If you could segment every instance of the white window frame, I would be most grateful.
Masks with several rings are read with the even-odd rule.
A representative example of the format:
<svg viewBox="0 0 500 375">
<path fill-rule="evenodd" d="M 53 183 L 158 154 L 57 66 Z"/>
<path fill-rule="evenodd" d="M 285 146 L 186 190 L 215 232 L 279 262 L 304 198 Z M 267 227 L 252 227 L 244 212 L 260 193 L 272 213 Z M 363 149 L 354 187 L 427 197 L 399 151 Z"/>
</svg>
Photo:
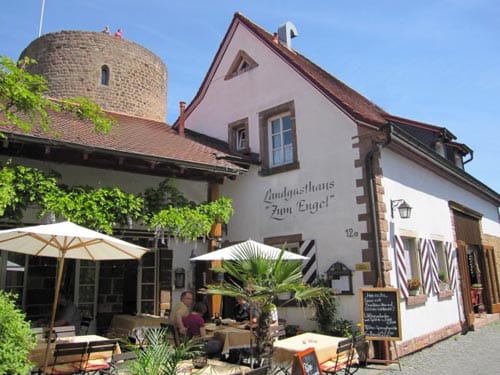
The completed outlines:
<svg viewBox="0 0 500 375">
<path fill-rule="evenodd" d="M 235 131 L 235 136 L 236 150 L 238 151 L 242 151 L 248 149 L 248 135 L 247 128 L 243 126 L 242 127 L 236 128 Z"/>
<path fill-rule="evenodd" d="M 91 318 L 95 319 L 97 314 L 98 306 L 99 276 L 100 277 L 100 261 L 93 262 L 89 261 L 76 260 L 75 265 L 75 274 L 74 297 L 74 303 L 79 307 L 80 311 L 88 310 L 81 308 L 85 305 L 90 305 L 91 307 L 92 314 Z M 94 293 L 92 302 L 84 301 L 80 300 L 80 287 L 94 287 Z M 94 282 L 86 284 L 81 281 L 82 269 L 87 269 L 94 270 Z"/>
<path fill-rule="evenodd" d="M 155 314 L 155 311 L 159 305 L 157 298 L 157 294 L 158 289 L 157 280 L 158 277 L 157 272 L 157 265 L 159 261 L 159 257 L 157 249 L 156 249 L 154 254 L 151 255 L 155 257 L 152 265 L 145 266 L 143 262 L 143 258 L 141 258 L 138 269 L 137 278 L 137 302 L 136 309 L 138 313 L 142 313 L 146 312 Z M 143 298 L 142 288 L 146 286 L 153 286 L 154 292 L 153 298 Z M 144 270 L 153 271 L 153 282 L 144 282 L 143 279 Z M 153 303 L 153 311 L 146 311 L 143 307 L 143 303 L 147 303 L 145 302 Z"/>
<path fill-rule="evenodd" d="M 290 112 L 285 112 L 278 115 L 270 117 L 268 120 L 268 142 L 269 164 L 271 168 L 280 166 L 290 164 L 294 162 L 294 149 L 295 147 L 293 133 L 293 128 L 291 114 Z M 279 121 L 279 131 L 273 134 L 273 122 Z M 273 137 L 278 136 L 280 141 L 280 145 L 276 147 L 273 147 Z M 283 119 L 289 118 L 290 128 L 285 130 L 283 128 L 284 124 Z M 288 133 L 291 142 L 285 145 L 284 141 L 285 137 L 285 133 Z M 275 161 L 274 155 L 276 151 L 279 152 L 280 157 L 282 161 Z M 285 161 L 285 156 L 287 155 L 286 149 L 290 149 L 290 159 Z"/>
<path fill-rule="evenodd" d="M 407 274 L 407 279 L 418 279 L 422 284 L 421 266 L 421 262 L 420 255 L 417 248 L 417 239 L 412 237 L 401 237 Z"/>
<path fill-rule="evenodd" d="M 29 255 L 27 255 L 5 251 L 0 251 L 0 289 L 5 290 L 11 290 L 20 295 L 21 309 L 26 310 L 26 298 L 29 262 Z M 20 265 L 20 266 L 24 267 L 24 271 L 7 271 L 7 262 L 9 259 L 9 254 L 15 254 L 20 257 L 23 256 L 24 258 Z M 7 276 L 9 272 L 23 272 L 22 281 L 22 285 L 7 285 Z"/>
<path fill-rule="evenodd" d="M 433 240 L 434 247 L 436 251 L 436 255 L 438 264 L 438 272 L 444 272 L 444 273 L 449 280 L 449 278 L 447 266 L 447 258 L 446 256 L 444 242 L 442 241 Z"/>
</svg>

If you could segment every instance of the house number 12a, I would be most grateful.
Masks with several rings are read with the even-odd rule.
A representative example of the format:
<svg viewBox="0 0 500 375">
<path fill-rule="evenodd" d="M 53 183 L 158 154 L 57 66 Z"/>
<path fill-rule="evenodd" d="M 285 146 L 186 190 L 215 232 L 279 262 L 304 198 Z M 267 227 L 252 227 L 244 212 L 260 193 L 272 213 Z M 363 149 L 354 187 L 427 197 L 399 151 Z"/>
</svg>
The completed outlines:
<svg viewBox="0 0 500 375">
<path fill-rule="evenodd" d="M 358 233 L 356 230 L 355 232 L 353 228 L 348 228 L 345 230 L 346 236 L 347 237 L 349 238 L 358 237 Z"/>
</svg>

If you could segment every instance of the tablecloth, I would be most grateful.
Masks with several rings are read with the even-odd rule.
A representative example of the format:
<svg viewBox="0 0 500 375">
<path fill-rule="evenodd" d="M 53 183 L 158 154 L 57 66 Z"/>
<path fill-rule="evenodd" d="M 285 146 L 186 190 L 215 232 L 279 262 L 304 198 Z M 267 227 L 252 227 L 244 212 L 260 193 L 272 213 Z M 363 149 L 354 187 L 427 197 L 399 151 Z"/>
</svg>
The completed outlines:
<svg viewBox="0 0 500 375">
<path fill-rule="evenodd" d="M 147 327 L 160 328 L 161 323 L 168 323 L 168 318 L 159 317 L 143 315 L 133 315 L 119 314 L 113 316 L 108 332 L 108 336 L 113 337 L 122 338 L 126 339 L 129 334 L 134 328 L 141 327 Z"/>
<path fill-rule="evenodd" d="M 314 333 L 306 333 L 280 340 L 274 342 L 274 346 L 273 361 L 276 363 L 293 363 L 293 355 L 308 348 L 314 348 L 318 358 L 319 364 L 337 356 L 336 355 L 337 344 L 346 338 L 323 335 Z"/>
</svg>

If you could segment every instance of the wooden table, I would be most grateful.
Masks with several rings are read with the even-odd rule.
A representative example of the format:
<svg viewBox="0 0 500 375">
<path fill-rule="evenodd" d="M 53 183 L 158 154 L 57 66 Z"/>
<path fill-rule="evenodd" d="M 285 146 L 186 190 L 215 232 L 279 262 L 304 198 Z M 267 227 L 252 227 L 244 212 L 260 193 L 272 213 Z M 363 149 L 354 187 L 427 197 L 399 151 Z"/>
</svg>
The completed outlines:
<svg viewBox="0 0 500 375">
<path fill-rule="evenodd" d="M 139 327 L 145 327 L 160 328 L 162 323 L 168 323 L 168 318 L 144 315 L 137 315 L 119 314 L 113 316 L 108 333 L 108 336 L 116 338 L 121 338 L 126 339 L 132 330 Z"/>
<path fill-rule="evenodd" d="M 55 348 L 55 344 L 57 343 L 86 343 L 94 341 L 100 341 L 109 340 L 109 338 L 104 337 L 96 335 L 85 335 L 81 336 L 63 337 L 57 339 L 55 343 L 51 343 L 50 348 L 48 365 L 54 364 L 54 358 L 53 353 Z M 30 360 L 34 363 L 36 367 L 43 367 L 44 363 L 45 353 L 47 345 L 46 341 L 39 341 L 36 347 L 30 351 Z M 110 352 L 98 352 L 92 353 L 90 359 L 110 359 L 112 356 L 112 354 L 118 354 L 122 352 L 118 344 L 117 345 L 114 353 Z"/>
<path fill-rule="evenodd" d="M 209 359 L 207 364 L 208 365 L 201 369 L 195 369 L 192 363 L 192 360 L 188 360 L 182 361 L 177 365 L 176 372 L 178 374 L 199 374 L 203 375 L 208 374 L 227 375 L 232 374 L 243 374 L 248 372 L 252 369 L 246 366 L 233 364 L 216 360 Z"/>
<path fill-rule="evenodd" d="M 219 326 L 213 333 L 213 338 L 218 340 L 223 343 L 222 354 L 228 354 L 230 349 L 234 349 L 249 348 L 255 345 L 255 337 L 252 336 L 252 332 L 250 330 L 238 328 L 237 326 L 232 327 L 226 326 Z"/>
<path fill-rule="evenodd" d="M 324 335 L 313 333 L 305 333 L 285 339 L 275 341 L 274 344 L 273 363 L 292 364 L 294 354 L 295 354 L 311 347 L 315 349 L 318 358 L 318 362 L 322 363 L 336 356 L 337 343 L 345 339 L 344 337 L 337 337 Z"/>
</svg>

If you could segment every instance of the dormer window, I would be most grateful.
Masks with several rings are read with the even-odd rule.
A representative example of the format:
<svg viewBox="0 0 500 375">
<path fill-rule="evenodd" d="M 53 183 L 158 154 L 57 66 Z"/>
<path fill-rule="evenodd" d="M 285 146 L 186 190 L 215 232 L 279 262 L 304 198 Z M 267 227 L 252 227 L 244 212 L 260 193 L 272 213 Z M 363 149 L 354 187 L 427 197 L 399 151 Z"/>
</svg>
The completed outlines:
<svg viewBox="0 0 500 375">
<path fill-rule="evenodd" d="M 232 123 L 228 125 L 228 142 L 231 150 L 242 153 L 246 153 L 250 152 L 249 142 L 248 135 L 248 119 L 243 119 Z"/>
<path fill-rule="evenodd" d="M 258 64 L 244 51 L 240 50 L 237 54 L 226 75 L 225 78 L 227 80 L 244 73 L 258 66 Z"/>
<path fill-rule="evenodd" d="M 445 157 L 445 149 L 444 144 L 441 140 L 437 140 L 435 144 L 435 150 L 440 156 Z"/>
<path fill-rule="evenodd" d="M 110 75 L 109 68 L 107 65 L 103 65 L 101 68 L 101 85 L 109 86 L 109 77 Z"/>
<path fill-rule="evenodd" d="M 248 148 L 247 139 L 247 129 L 245 128 L 240 128 L 236 130 L 236 147 L 237 151 L 241 151 Z"/>
<path fill-rule="evenodd" d="M 462 169 L 464 168 L 463 163 L 462 155 L 460 153 L 456 152 L 455 153 L 454 157 L 455 159 L 455 165 L 458 167 Z"/>
</svg>

